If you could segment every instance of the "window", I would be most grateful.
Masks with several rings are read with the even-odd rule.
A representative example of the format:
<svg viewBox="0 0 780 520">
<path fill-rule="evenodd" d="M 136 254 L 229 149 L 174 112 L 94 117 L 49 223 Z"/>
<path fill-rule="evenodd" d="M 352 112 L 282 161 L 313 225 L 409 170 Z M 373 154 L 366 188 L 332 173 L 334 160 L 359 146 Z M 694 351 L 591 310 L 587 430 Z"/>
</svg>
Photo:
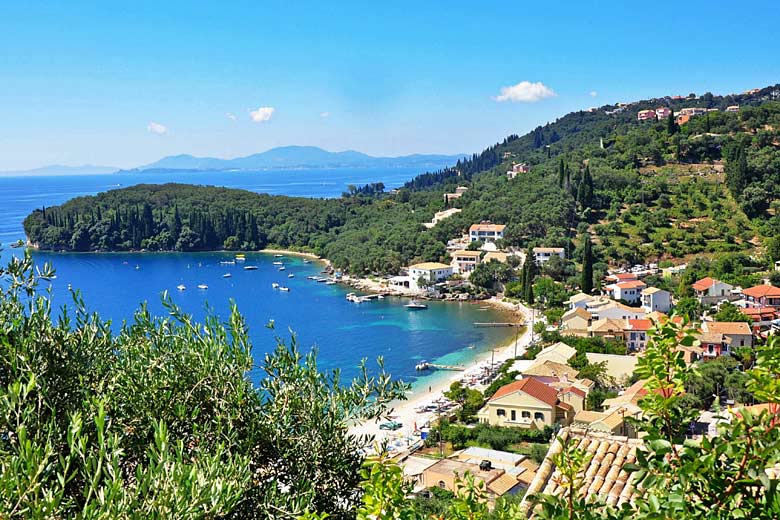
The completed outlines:
<svg viewBox="0 0 780 520">
<path fill-rule="evenodd" d="M 522 411 L 521 414 L 523 418 L 530 418 L 531 416 L 530 412 L 528 411 Z"/>
<path fill-rule="evenodd" d="M 540 412 L 535 412 L 534 415 L 534 419 L 544 421 L 544 414 Z"/>
<path fill-rule="evenodd" d="M 501 417 L 506 416 L 506 411 L 503 409 L 497 409 L 497 416 Z"/>
<path fill-rule="evenodd" d="M 511 410 L 510 413 L 510 417 L 512 421 L 516 421 L 516 412 L 515 410 Z"/>
</svg>

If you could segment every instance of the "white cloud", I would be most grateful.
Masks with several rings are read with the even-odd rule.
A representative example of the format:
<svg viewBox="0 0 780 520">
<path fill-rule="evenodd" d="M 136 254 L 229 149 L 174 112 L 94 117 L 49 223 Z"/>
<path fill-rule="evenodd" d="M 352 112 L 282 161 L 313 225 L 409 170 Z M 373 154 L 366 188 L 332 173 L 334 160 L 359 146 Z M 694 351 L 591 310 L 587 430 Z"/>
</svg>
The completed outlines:
<svg viewBox="0 0 780 520">
<path fill-rule="evenodd" d="M 330 112 L 324 111 L 326 112 L 321 112 L 320 115 L 321 118 L 326 118 L 330 116 Z"/>
<path fill-rule="evenodd" d="M 228 112 L 224 115 L 229 119 L 234 121 L 237 119 L 236 115 L 230 112 Z"/>
<path fill-rule="evenodd" d="M 165 125 L 151 121 L 147 126 L 147 131 L 158 135 L 162 135 L 168 133 L 168 129 Z"/>
<path fill-rule="evenodd" d="M 499 102 L 511 101 L 512 102 L 526 102 L 530 103 L 537 102 L 544 99 L 556 96 L 555 92 L 541 82 L 537 82 L 533 83 L 528 81 L 521 81 L 520 83 L 507 87 L 502 87 L 499 95 L 493 99 Z"/>
<path fill-rule="evenodd" d="M 253 122 L 265 122 L 270 120 L 275 111 L 275 107 L 261 107 L 256 110 L 250 110 L 250 116 Z"/>
<path fill-rule="evenodd" d="M 589 94 L 591 97 L 595 97 L 598 96 L 598 92 L 594 90 L 592 91 L 590 91 Z"/>
</svg>

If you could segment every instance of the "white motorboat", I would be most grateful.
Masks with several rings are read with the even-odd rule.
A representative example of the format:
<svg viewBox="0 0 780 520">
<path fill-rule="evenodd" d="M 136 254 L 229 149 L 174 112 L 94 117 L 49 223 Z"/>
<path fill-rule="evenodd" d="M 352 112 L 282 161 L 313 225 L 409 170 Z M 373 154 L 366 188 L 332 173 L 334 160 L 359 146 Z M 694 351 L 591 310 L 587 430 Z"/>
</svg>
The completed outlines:
<svg viewBox="0 0 780 520">
<path fill-rule="evenodd" d="M 284 271 L 286 268 L 284 266 L 280 266 L 278 270 L 280 271 Z"/>
<path fill-rule="evenodd" d="M 279 290 L 282 291 L 288 292 L 291 290 L 287 287 L 279 287 Z"/>
<path fill-rule="evenodd" d="M 257 270 L 258 268 L 257 266 L 251 265 L 247 265 L 249 266 L 244 266 L 244 270 Z"/>
<path fill-rule="evenodd" d="M 420 310 L 427 309 L 427 305 L 414 300 L 409 303 L 403 306 L 410 310 Z"/>
<path fill-rule="evenodd" d="M 294 274 L 290 273 L 289 275 L 288 273 L 288 278 L 294 278 L 295 276 Z"/>
<path fill-rule="evenodd" d="M 222 275 L 223 277 L 224 278 L 228 278 L 232 277 L 232 274 L 230 273 L 226 273 Z"/>
<path fill-rule="evenodd" d="M 281 286 L 277 283 L 275 282 L 271 284 L 273 289 L 277 289 Z"/>
<path fill-rule="evenodd" d="M 177 286 L 177 290 L 182 291 L 186 290 L 186 286 L 183 284 L 181 284 Z"/>
<path fill-rule="evenodd" d="M 201 290 L 206 290 L 208 289 L 208 285 L 204 284 L 200 284 L 196 287 Z"/>
<path fill-rule="evenodd" d="M 283 265 L 283 262 L 279 261 L 275 261 L 274 260 L 273 265 L 279 265 L 279 266 Z"/>
</svg>

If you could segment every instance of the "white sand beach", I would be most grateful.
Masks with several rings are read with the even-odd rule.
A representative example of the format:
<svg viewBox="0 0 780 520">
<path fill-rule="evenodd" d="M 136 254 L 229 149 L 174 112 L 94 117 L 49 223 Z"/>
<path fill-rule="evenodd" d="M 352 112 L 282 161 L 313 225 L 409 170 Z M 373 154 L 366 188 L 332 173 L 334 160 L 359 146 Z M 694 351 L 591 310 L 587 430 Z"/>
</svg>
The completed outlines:
<svg viewBox="0 0 780 520">
<path fill-rule="evenodd" d="M 412 444 L 419 440 L 419 433 L 415 436 L 415 430 L 420 428 L 436 418 L 436 412 L 426 412 L 420 413 L 415 410 L 434 404 L 434 401 L 443 399 L 443 394 L 453 382 L 476 375 L 491 364 L 491 352 L 489 351 L 477 357 L 475 366 L 464 371 L 454 372 L 452 376 L 431 386 L 430 391 L 420 389 L 410 395 L 408 400 L 396 403 L 389 415 L 391 419 L 402 424 L 401 428 L 395 431 L 380 430 L 379 425 L 387 420 L 361 424 L 352 428 L 351 433 L 358 435 L 370 434 L 374 436 L 374 441 L 371 446 L 365 447 L 369 452 L 386 440 L 389 448 L 393 452 L 403 452 Z M 499 365 L 510 359 L 515 355 L 522 357 L 531 340 L 531 327 L 526 327 L 525 331 L 514 341 L 493 351 L 493 363 Z M 525 315 L 517 305 L 492 299 L 485 302 Z M 481 390 L 480 386 L 474 387 Z"/>
</svg>

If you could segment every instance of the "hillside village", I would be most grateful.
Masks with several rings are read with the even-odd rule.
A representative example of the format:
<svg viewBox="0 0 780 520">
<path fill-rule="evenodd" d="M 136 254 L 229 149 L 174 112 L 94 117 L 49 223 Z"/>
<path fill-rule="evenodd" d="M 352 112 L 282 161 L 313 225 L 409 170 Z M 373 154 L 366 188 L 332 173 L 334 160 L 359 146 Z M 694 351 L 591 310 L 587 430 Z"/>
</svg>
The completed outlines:
<svg viewBox="0 0 780 520">
<path fill-rule="evenodd" d="M 488 297 L 516 310 L 538 312 L 538 321 L 526 323 L 538 335 L 521 354 L 492 369 L 483 380 L 461 378 L 435 405 L 436 419 L 415 423 L 416 438 L 390 447 L 420 497 L 453 496 L 462 484 L 458 477 L 468 472 L 484 485 L 487 499 L 492 505 L 500 498 L 520 501 L 524 511 L 530 507 L 524 496 L 539 493 L 563 494 L 554 460 L 568 438 L 592 455 L 585 479 L 579 485 L 582 492 L 617 506 L 632 499 L 632 475 L 621 468 L 632 461 L 644 440 L 632 421 L 642 418 L 641 399 L 646 396 L 645 382 L 634 373 L 639 360 L 644 356 L 653 330 L 670 320 L 679 325 L 687 323 L 695 342 L 677 347 L 684 364 L 699 367 L 700 379 L 686 391 L 689 405 L 698 411 L 698 418 L 690 424 L 687 435 L 693 440 L 718 434 L 718 426 L 731 421 L 740 405 L 757 412 L 767 408 L 745 389 L 743 372 L 755 363 L 755 347 L 780 330 L 780 259 L 759 251 L 747 263 L 760 266 L 746 275 L 728 277 L 752 284 L 729 283 L 707 274 L 709 258 L 688 257 L 685 263 L 651 261 L 631 266 L 610 265 L 590 280 L 593 287 L 586 291 L 561 273 L 577 270 L 565 247 L 534 246 L 523 250 L 506 245 L 504 224 L 484 220 L 472 223 L 462 235 L 447 240 L 448 262 L 423 262 L 409 265 L 398 274 L 359 287 L 422 298 L 468 299 Z M 661 107 L 637 111 L 637 121 L 666 120 L 679 125 L 718 109 L 682 108 L 677 112 Z M 447 208 L 436 213 L 424 227 L 429 230 L 462 211 L 453 205 L 472 188 L 460 186 L 442 196 Z M 511 181 L 531 172 L 527 163 L 514 161 L 508 152 L 503 158 L 511 161 L 505 177 Z M 485 280 L 474 281 L 485 270 L 510 273 Z M 728 105 L 725 112 L 739 112 L 738 105 Z M 579 272 L 588 260 L 579 258 Z"/>
</svg>

